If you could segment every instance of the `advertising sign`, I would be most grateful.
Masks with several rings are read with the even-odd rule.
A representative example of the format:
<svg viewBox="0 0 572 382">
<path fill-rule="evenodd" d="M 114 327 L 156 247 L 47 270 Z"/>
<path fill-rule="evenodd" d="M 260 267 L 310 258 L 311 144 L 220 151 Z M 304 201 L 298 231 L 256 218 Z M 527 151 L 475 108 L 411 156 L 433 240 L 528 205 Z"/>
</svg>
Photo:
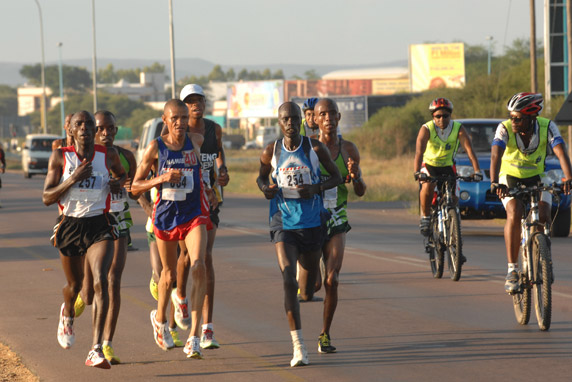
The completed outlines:
<svg viewBox="0 0 572 382">
<path fill-rule="evenodd" d="M 251 117 L 262 118 L 274 118 L 278 116 L 278 108 L 284 101 L 284 81 L 280 80 L 276 81 L 263 81 L 241 82 L 233 83 L 228 85 L 227 94 L 228 110 L 227 112 L 228 118 L 247 118 Z"/>
<path fill-rule="evenodd" d="M 376 79 L 372 80 L 372 95 L 389 95 L 399 93 L 410 92 L 410 82 L 409 78 L 396 78 L 394 79 Z"/>
<path fill-rule="evenodd" d="M 346 97 L 340 96 L 330 97 L 337 103 L 341 116 L 339 127 L 341 132 L 345 133 L 356 127 L 362 126 L 368 120 L 367 100 L 367 96 L 350 96 Z M 290 101 L 297 103 L 301 108 L 306 98 L 294 97 Z"/>
<path fill-rule="evenodd" d="M 429 89 L 442 87 L 455 88 L 460 88 L 465 86 L 465 79 L 464 43 L 449 43 L 447 44 L 424 44 L 410 45 L 409 57 L 410 63 L 411 92 L 419 92 Z"/>
</svg>

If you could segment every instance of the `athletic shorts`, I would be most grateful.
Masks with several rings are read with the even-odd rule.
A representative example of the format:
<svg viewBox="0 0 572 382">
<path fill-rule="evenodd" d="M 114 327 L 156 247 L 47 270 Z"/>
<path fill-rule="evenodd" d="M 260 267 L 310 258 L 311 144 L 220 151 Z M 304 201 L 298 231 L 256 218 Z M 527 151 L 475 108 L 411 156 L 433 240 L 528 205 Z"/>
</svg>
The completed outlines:
<svg viewBox="0 0 572 382">
<path fill-rule="evenodd" d="M 328 225 L 326 240 L 327 241 L 331 239 L 334 236 L 341 233 L 346 233 L 350 231 L 351 227 L 347 221 L 341 224 L 333 226 Z"/>
<path fill-rule="evenodd" d="M 133 221 L 129 209 L 121 212 L 111 212 L 117 221 L 117 228 L 119 233 L 119 237 L 127 237 L 129 234 L 129 228 L 133 226 Z"/>
<path fill-rule="evenodd" d="M 210 219 L 213 225 L 217 227 L 218 228 L 220 221 L 219 215 L 220 211 L 219 207 L 217 205 L 217 208 L 213 210 L 212 208 L 210 211 Z"/>
<path fill-rule="evenodd" d="M 316 227 L 290 230 L 274 230 L 270 232 L 271 241 L 275 244 L 280 242 L 284 242 L 296 246 L 301 253 L 317 250 L 323 246 L 325 238 L 324 229 L 320 226 Z"/>
<path fill-rule="evenodd" d="M 58 248 L 62 255 L 70 257 L 75 256 L 81 256 L 85 255 L 90 246 L 98 242 L 108 240 L 115 240 L 118 236 L 115 219 L 111 214 L 104 214 L 92 217 L 79 218 L 60 215 L 56 220 L 52 236 L 50 239 L 54 247 Z"/>
<path fill-rule="evenodd" d="M 518 178 L 513 176 L 507 175 L 502 175 L 499 179 L 499 184 L 505 185 L 509 188 L 513 188 L 517 186 L 518 183 L 522 184 L 526 186 L 532 186 L 537 184 L 541 181 L 541 177 L 538 175 L 533 177 L 527 178 Z M 552 202 L 552 194 L 544 190 L 541 194 L 541 201 L 548 203 L 550 205 Z M 506 210 L 507 203 L 514 199 L 513 197 L 503 197 L 501 200 Z"/>
<path fill-rule="evenodd" d="M 436 167 L 423 163 L 420 172 L 428 175 L 433 177 L 444 176 L 456 176 L 456 171 L 455 166 Z M 460 188 L 458 182 L 456 182 L 455 195 L 458 197 L 460 193 Z M 437 187 L 434 188 L 438 191 Z M 425 183 L 424 181 L 420 183 Z"/>
<path fill-rule="evenodd" d="M 202 225 L 206 225 L 207 230 L 212 230 L 213 227 L 211 222 L 209 216 L 199 215 L 194 218 L 188 222 L 180 225 L 176 227 L 171 230 L 160 230 L 153 226 L 155 237 L 164 241 L 174 241 L 185 240 L 186 236 L 196 227 Z"/>
<path fill-rule="evenodd" d="M 147 240 L 149 245 L 154 242 L 156 242 L 156 237 L 154 233 L 155 232 L 147 232 Z"/>
</svg>

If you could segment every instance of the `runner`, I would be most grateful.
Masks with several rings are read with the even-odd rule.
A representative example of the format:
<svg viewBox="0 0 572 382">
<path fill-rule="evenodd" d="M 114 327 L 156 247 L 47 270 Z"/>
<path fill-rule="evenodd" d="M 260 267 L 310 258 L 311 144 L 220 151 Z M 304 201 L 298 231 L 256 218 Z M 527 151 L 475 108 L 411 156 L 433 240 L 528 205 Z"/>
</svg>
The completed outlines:
<svg viewBox="0 0 572 382">
<path fill-rule="evenodd" d="M 127 235 L 133 222 L 129 208 L 127 197 L 132 196 L 130 192 L 131 182 L 136 170 L 136 161 L 132 152 L 113 143 L 118 130 L 115 117 L 110 111 L 99 111 L 95 113 L 96 130 L 96 142 L 107 147 L 112 147 L 118 152 L 121 163 L 127 174 L 127 180 L 124 187 L 119 195 L 112 195 L 110 209 L 118 223 L 119 236 L 114 245 L 114 257 L 108 274 L 109 290 L 109 308 L 107 312 L 104 334 L 103 351 L 106 358 L 112 364 L 119 364 L 120 360 L 114 353 L 112 342 L 119 314 L 121 302 L 121 296 L 120 291 L 122 274 L 126 263 L 127 243 Z"/>
<path fill-rule="evenodd" d="M 64 124 L 65 137 L 61 139 L 57 139 L 52 142 L 52 151 L 62 147 L 72 146 L 73 144 L 73 138 L 69 131 L 70 123 L 73 113 L 70 113 L 65 117 Z"/>
<path fill-rule="evenodd" d="M 191 358 L 202 359 L 200 347 L 200 317 L 206 292 L 205 277 L 205 257 L 207 238 L 207 226 L 210 222 L 208 214 L 208 203 L 204 185 L 201 179 L 199 149 L 203 142 L 203 137 L 197 134 L 187 133 L 189 113 L 186 106 L 181 100 L 171 99 L 165 105 L 162 118 L 168 129 L 168 133 L 152 141 L 146 149 L 133 181 L 132 192 L 137 196 L 154 187 L 159 186 L 159 197 L 154 210 L 154 229 L 162 265 L 162 270 L 158 287 L 158 303 L 157 310 L 153 310 L 150 316 L 157 345 L 164 350 L 174 347 L 174 343 L 166 324 L 166 308 L 173 284 L 176 279 L 177 247 L 179 240 L 184 240 L 188 249 L 191 263 L 192 281 L 191 295 L 192 307 L 191 335 L 183 351 Z M 154 164 L 159 171 L 153 179 L 145 180 Z"/>
<path fill-rule="evenodd" d="M 268 145 L 261 154 L 261 165 L 257 182 L 259 188 L 270 201 L 270 237 L 275 246 L 279 266 L 282 273 L 284 286 L 284 302 L 293 344 L 293 357 L 290 363 L 292 367 L 305 365 L 309 363 L 301 329 L 300 306 L 297 298 L 296 263 L 301 262 L 299 278 L 301 295 L 304 300 L 310 300 L 313 296 L 316 277 L 319 271 L 319 261 L 324 235 L 325 213 L 321 193 L 325 190 L 336 187 L 341 181 L 339 170 L 332 160 L 326 147 L 319 141 L 300 135 L 301 115 L 300 109 L 295 103 L 287 102 L 280 106 L 278 121 L 284 137 Z M 320 162 L 331 176 L 324 183 L 320 182 Z M 270 185 L 270 174 L 275 184 Z"/>
<path fill-rule="evenodd" d="M 5 153 L 3 149 L 1 142 L 0 145 L 0 173 L 4 174 L 6 166 Z M 0 177 L 0 190 L 2 187 L 2 182 Z M 1 202 L 0 204 L 0 209 L 1 207 Z"/>
<path fill-rule="evenodd" d="M 300 135 L 305 136 L 312 138 L 318 139 L 320 131 L 319 128 L 314 119 L 314 108 L 318 101 L 318 98 L 313 97 L 305 99 L 302 110 L 304 115 L 301 125 Z"/>
<path fill-rule="evenodd" d="M 432 119 L 421 126 L 417 138 L 414 165 L 414 178 L 420 181 L 420 208 L 421 212 L 420 225 L 420 231 L 423 236 L 429 236 L 431 203 L 435 189 L 435 184 L 423 180 L 422 174 L 433 176 L 446 175 L 456 175 L 454 167 L 454 160 L 459 144 L 462 144 L 474 168 L 473 179 L 482 180 L 478 161 L 472 147 L 470 137 L 461 123 L 452 120 L 451 115 L 453 111 L 453 103 L 446 98 L 437 98 L 429 104 L 429 110 L 432 115 Z M 463 255 L 462 262 L 467 261 Z"/>
<path fill-rule="evenodd" d="M 187 106 L 189 110 L 189 131 L 204 136 L 204 141 L 201 147 L 201 158 L 203 181 L 209 184 L 215 191 L 217 197 L 215 205 L 210 209 L 210 218 L 214 228 L 208 231 L 208 238 L 205 262 L 206 268 L 206 282 L 207 287 L 202 316 L 203 321 L 201 339 L 201 348 L 206 349 L 215 349 L 221 347 L 214 337 L 213 324 L 214 293 L 215 285 L 215 277 L 212 253 L 218 227 L 220 220 L 219 215 L 222 202 L 222 188 L 228 184 L 229 179 L 222 142 L 222 127 L 211 120 L 203 118 L 206 102 L 204 91 L 198 84 L 188 84 L 181 91 L 180 98 Z M 184 298 L 183 294 L 176 295 L 177 292 L 173 292 L 175 299 Z"/>
<path fill-rule="evenodd" d="M 346 239 L 346 234 L 351 228 L 348 222 L 347 209 L 348 190 L 345 183 L 351 182 L 355 194 L 360 197 L 364 195 L 366 190 L 366 185 L 363 180 L 360 168 L 360 154 L 355 144 L 339 137 L 337 133 L 341 115 L 335 101 L 324 97 L 315 105 L 315 118 L 320 130 L 320 140 L 328 149 L 342 177 L 346 181 L 333 188 L 324 192 L 324 206 L 329 210 L 331 217 L 327 224 L 327 238 L 322 250 L 326 271 L 326 276 L 324 280 L 325 294 L 323 320 L 323 327 L 318 340 L 318 352 L 323 353 L 331 353 L 336 352 L 336 348 L 331 345 L 330 329 L 338 301 L 338 291 L 339 275 L 342 265 Z M 320 169 L 323 182 L 328 179 L 329 173 L 322 165 Z"/>
<path fill-rule="evenodd" d="M 52 238 L 53 245 L 59 249 L 61 262 L 67 279 L 67 284 L 63 289 L 64 302 L 61 307 L 57 338 L 61 346 L 66 349 L 73 345 L 75 338 L 73 327 L 74 313 L 73 304 L 82 286 L 83 278 L 87 277 L 93 280 L 94 299 L 93 314 L 93 347 L 89 354 L 85 365 L 108 369 L 112 365 L 105 359 L 102 349 L 102 340 L 109 300 L 107 275 L 113 258 L 113 241 L 117 238 L 113 217 L 108 212 L 110 193 L 118 194 L 127 179 L 116 150 L 94 144 L 95 126 L 93 117 L 87 110 L 73 114 L 70 125 L 70 131 L 74 139 L 74 145 L 53 151 L 49 163 L 43 194 L 43 203 L 48 206 L 57 202 L 63 212 L 58 218 Z M 88 274 L 84 275 L 84 260 L 89 265 L 86 269 Z M 110 177 L 109 168 L 114 177 Z"/>
<path fill-rule="evenodd" d="M 498 125 L 492 145 L 490 171 L 491 191 L 499 196 L 506 210 L 507 216 L 504 231 L 508 268 L 505 284 L 505 290 L 510 294 L 518 288 L 518 254 L 520 245 L 521 229 L 521 218 L 523 214 L 524 204 L 519 200 L 507 195 L 507 187 L 513 188 L 518 184 L 534 185 L 541 181 L 541 176 L 544 172 L 548 143 L 558 158 L 566 179 L 564 190 L 568 193 L 572 179 L 572 168 L 563 139 L 555 123 L 546 118 L 538 117 L 543 108 L 543 96 L 538 93 L 528 93 L 522 92 L 514 95 L 507 103 L 507 108 L 510 113 L 509 119 Z M 552 198 L 550 192 L 543 192 L 539 204 L 540 222 L 550 221 L 551 215 L 550 209 Z"/>
<path fill-rule="evenodd" d="M 153 217 L 153 204 L 157 201 L 158 193 L 156 188 L 152 188 L 150 191 L 150 196 L 151 200 L 148 200 L 145 194 L 141 195 L 137 200 L 144 210 L 148 217 L 146 225 L 147 237 L 150 253 L 150 259 L 152 270 L 152 274 L 149 285 L 150 292 L 154 299 L 158 302 L 158 286 L 160 275 L 162 271 L 162 266 L 160 257 L 154 232 Z M 169 317 L 169 330 L 175 347 L 182 347 L 186 344 L 180 340 L 178 335 L 177 326 L 174 316 L 175 314 L 175 308 L 173 303 L 171 306 Z M 179 273 L 177 270 L 177 278 L 179 278 Z M 173 289 L 177 286 L 174 284 Z"/>
</svg>

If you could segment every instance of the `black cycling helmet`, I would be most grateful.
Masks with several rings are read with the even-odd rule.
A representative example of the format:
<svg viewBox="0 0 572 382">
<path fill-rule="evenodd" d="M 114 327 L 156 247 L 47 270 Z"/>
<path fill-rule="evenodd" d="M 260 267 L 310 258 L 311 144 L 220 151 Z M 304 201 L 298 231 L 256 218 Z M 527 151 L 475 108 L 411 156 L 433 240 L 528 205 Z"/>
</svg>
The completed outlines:
<svg viewBox="0 0 572 382">
<path fill-rule="evenodd" d="M 311 97 L 311 98 L 306 99 L 303 105 L 303 112 L 305 112 L 307 110 L 314 110 L 315 106 L 319 100 L 319 99 L 315 97 Z"/>
<path fill-rule="evenodd" d="M 432 114 L 436 111 L 440 109 L 445 109 L 449 111 L 449 113 L 453 113 L 453 106 L 452 102 L 445 98 L 436 98 L 430 103 L 429 108 L 429 109 Z"/>
<path fill-rule="evenodd" d="M 510 99 L 507 104 L 507 108 L 509 111 L 520 112 L 526 115 L 539 115 L 543 108 L 543 98 L 542 94 L 538 93 L 521 92 L 514 95 Z"/>
</svg>

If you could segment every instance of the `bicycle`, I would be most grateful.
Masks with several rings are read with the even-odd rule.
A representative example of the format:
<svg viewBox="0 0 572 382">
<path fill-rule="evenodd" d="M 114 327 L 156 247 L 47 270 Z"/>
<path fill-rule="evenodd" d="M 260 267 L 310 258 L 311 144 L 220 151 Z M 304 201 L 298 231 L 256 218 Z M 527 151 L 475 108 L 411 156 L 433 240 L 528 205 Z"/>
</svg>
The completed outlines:
<svg viewBox="0 0 572 382">
<path fill-rule="evenodd" d="M 454 196 L 456 185 L 456 180 L 461 179 L 467 181 L 474 181 L 474 177 L 464 177 L 456 175 L 452 176 L 448 175 L 434 177 L 423 174 L 419 179 L 437 183 L 439 192 L 435 192 L 435 196 L 431 207 L 430 230 L 429 236 L 424 239 L 425 249 L 429 256 L 431 270 L 434 278 L 441 278 L 443 273 L 445 253 L 447 256 L 447 263 L 451 280 L 458 281 L 461 276 L 462 266 L 465 261 L 462 251 L 462 241 L 460 220 L 461 220 L 457 202 Z"/>
<path fill-rule="evenodd" d="M 552 299 L 551 301 L 552 292 L 551 287 L 554 280 L 552 265 L 550 237 L 550 223 L 541 223 L 539 217 L 539 203 L 542 191 L 548 191 L 557 197 L 562 191 L 561 186 L 555 184 L 548 186 L 540 185 L 528 186 L 520 185 L 507 191 L 508 195 L 514 197 L 521 197 L 525 207 L 521 221 L 521 241 L 518 260 L 519 266 L 519 286 L 517 290 L 511 293 L 513 301 L 514 310 L 517 322 L 522 325 L 528 324 L 531 312 L 532 291 L 534 291 L 535 309 L 539 328 L 543 331 L 549 330 L 551 323 Z"/>
</svg>

